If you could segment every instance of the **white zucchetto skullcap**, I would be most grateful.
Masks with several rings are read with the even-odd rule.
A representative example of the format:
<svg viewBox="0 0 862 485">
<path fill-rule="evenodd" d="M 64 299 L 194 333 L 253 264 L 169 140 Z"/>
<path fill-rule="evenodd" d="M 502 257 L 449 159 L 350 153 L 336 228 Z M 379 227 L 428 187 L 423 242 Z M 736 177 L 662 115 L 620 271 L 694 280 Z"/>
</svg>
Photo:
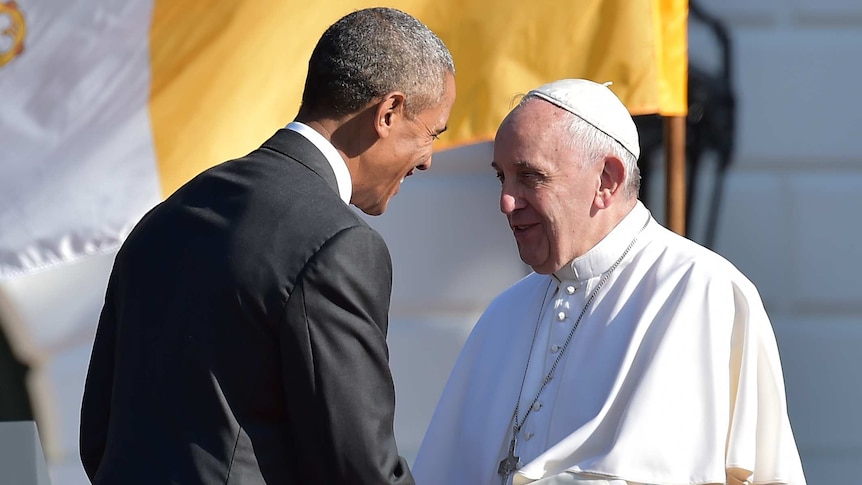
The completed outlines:
<svg viewBox="0 0 862 485">
<path fill-rule="evenodd" d="M 526 96 L 536 96 L 572 113 L 591 125 L 613 138 L 637 158 L 640 153 L 639 140 L 637 130 L 631 115 L 621 101 L 607 86 L 612 83 L 601 84 L 582 79 L 563 79 L 546 84 L 529 92 Z"/>
</svg>

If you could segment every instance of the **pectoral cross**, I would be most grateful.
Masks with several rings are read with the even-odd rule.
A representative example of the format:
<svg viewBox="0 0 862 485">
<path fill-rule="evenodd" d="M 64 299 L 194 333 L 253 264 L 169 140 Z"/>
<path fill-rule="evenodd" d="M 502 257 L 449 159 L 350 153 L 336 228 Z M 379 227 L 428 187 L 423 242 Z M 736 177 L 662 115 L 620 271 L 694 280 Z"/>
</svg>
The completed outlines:
<svg viewBox="0 0 862 485">
<path fill-rule="evenodd" d="M 520 464 L 519 457 L 515 455 L 515 451 L 517 435 L 516 431 L 510 443 L 509 450 L 507 455 L 499 464 L 498 473 L 503 479 L 502 484 L 506 485 L 510 476 L 514 472 L 520 468 Z"/>
</svg>

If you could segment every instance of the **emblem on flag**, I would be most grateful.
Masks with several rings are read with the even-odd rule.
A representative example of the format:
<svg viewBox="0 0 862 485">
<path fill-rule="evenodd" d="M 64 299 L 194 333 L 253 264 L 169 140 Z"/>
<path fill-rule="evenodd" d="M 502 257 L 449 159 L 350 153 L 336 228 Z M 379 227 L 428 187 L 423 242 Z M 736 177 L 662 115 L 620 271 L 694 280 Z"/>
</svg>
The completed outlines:
<svg viewBox="0 0 862 485">
<path fill-rule="evenodd" d="M 23 51 L 24 41 L 26 33 L 26 26 L 22 12 L 15 1 L 4 1 L 0 0 L 0 68 L 17 56 Z"/>
</svg>

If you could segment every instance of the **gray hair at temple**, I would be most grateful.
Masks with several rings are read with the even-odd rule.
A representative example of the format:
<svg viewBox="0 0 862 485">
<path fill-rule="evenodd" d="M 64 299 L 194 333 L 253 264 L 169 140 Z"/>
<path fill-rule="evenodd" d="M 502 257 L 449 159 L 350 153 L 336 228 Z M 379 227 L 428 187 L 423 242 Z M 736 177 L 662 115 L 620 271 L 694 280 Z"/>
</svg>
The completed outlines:
<svg viewBox="0 0 862 485">
<path fill-rule="evenodd" d="M 624 164 L 626 171 L 625 195 L 627 199 L 638 197 L 640 186 L 640 172 L 635 155 L 621 145 L 618 141 L 577 116 L 571 115 L 571 123 L 568 128 L 567 146 L 580 151 L 583 165 L 594 164 L 600 162 L 609 154 L 619 158 Z"/>
<path fill-rule="evenodd" d="M 626 184 L 624 188 L 624 194 L 627 199 L 638 197 L 640 186 L 640 171 L 637 163 L 638 157 L 625 148 L 621 143 L 612 137 L 576 115 L 565 110 L 568 115 L 569 124 L 561 127 L 564 131 L 566 146 L 581 154 L 580 164 L 584 167 L 600 162 L 608 155 L 615 156 L 623 162 L 626 172 Z M 521 98 L 518 106 L 520 106 L 533 99 L 548 101 L 544 98 L 531 92 Z"/>
<path fill-rule="evenodd" d="M 401 91 L 405 94 L 405 112 L 410 117 L 441 102 L 445 92 L 445 74 L 455 72 L 453 59 L 447 47 L 428 27 L 410 15 L 396 9 L 379 7 L 359 10 L 346 15 L 328 28 L 320 39 L 311 56 L 299 114 L 310 116 L 341 116 L 359 111 L 364 106 L 390 92 Z"/>
</svg>

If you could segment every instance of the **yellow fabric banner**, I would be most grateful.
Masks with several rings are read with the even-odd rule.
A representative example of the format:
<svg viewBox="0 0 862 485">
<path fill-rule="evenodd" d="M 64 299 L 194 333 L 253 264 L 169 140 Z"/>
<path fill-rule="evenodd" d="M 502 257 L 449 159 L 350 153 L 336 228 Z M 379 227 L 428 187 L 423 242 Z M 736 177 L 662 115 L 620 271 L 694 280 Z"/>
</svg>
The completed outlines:
<svg viewBox="0 0 862 485">
<path fill-rule="evenodd" d="M 556 79 L 574 77 L 613 82 L 613 89 L 634 114 L 682 115 L 686 112 L 687 45 L 686 38 L 687 0 L 535 0 L 528 2 L 509 0 L 402 0 L 383 3 L 414 15 L 436 32 L 448 45 L 455 59 L 458 96 L 447 131 L 437 148 L 491 139 L 498 125 L 517 98 L 531 88 Z M 258 0 L 251 2 L 196 0 L 155 0 L 151 32 L 151 81 L 150 114 L 163 194 L 167 195 L 204 168 L 254 149 L 275 130 L 292 120 L 299 106 L 307 61 L 315 44 L 326 27 L 350 11 L 380 4 L 362 0 L 317 0 L 313 2 L 286 2 L 282 0 Z"/>
</svg>

